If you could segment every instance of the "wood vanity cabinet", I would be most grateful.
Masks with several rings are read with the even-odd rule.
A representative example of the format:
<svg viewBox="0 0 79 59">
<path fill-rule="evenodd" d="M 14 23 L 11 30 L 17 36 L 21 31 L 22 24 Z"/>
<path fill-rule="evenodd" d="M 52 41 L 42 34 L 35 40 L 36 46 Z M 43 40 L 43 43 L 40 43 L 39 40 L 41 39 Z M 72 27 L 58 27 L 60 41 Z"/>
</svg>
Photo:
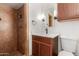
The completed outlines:
<svg viewBox="0 0 79 59">
<path fill-rule="evenodd" d="M 32 43 L 32 55 L 39 56 L 39 43 L 34 41 Z"/>
<path fill-rule="evenodd" d="M 32 55 L 35 56 L 56 56 L 58 53 L 58 42 L 57 37 L 53 38 L 51 38 L 39 36 L 32 35 Z"/>
<path fill-rule="evenodd" d="M 59 21 L 64 20 L 74 19 L 79 18 L 79 3 L 58 3 L 57 8 L 58 13 L 58 17 Z"/>
</svg>

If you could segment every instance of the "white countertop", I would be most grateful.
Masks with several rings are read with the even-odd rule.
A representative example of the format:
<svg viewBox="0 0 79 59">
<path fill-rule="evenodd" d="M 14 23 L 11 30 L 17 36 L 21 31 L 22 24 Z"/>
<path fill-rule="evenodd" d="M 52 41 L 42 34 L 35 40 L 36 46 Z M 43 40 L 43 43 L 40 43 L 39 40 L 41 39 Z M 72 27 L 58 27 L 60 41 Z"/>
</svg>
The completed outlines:
<svg viewBox="0 0 79 59">
<path fill-rule="evenodd" d="M 46 34 L 44 34 L 32 33 L 32 35 L 41 36 L 45 37 L 54 38 L 57 36 L 61 36 L 59 37 L 69 39 L 75 40 L 78 40 L 79 39 L 79 35 L 59 35 L 59 33 Z"/>
<path fill-rule="evenodd" d="M 45 37 L 54 38 L 59 35 L 58 33 L 48 34 L 38 34 L 35 33 L 31 35 L 41 36 Z"/>
</svg>

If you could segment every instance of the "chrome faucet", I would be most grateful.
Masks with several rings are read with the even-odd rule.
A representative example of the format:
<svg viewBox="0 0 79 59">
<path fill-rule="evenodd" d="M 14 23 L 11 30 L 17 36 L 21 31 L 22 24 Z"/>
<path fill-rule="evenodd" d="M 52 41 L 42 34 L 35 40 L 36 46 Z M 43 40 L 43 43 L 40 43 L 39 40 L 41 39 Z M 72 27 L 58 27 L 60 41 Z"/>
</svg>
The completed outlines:
<svg viewBox="0 0 79 59">
<path fill-rule="evenodd" d="M 48 28 L 45 29 L 46 33 L 47 35 L 48 33 Z"/>
</svg>

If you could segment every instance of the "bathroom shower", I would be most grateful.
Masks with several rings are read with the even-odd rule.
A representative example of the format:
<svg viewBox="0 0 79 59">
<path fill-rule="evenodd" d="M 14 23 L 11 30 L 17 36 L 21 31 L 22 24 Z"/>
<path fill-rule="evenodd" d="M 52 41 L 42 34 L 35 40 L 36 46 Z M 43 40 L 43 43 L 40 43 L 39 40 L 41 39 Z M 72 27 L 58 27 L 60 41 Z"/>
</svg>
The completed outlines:
<svg viewBox="0 0 79 59">
<path fill-rule="evenodd" d="M 25 48 L 26 48 L 24 44 L 27 42 L 25 42 L 26 40 L 26 36 L 27 38 L 26 31 L 26 26 L 25 28 L 26 24 L 25 20 L 26 20 L 24 16 L 25 15 L 24 12 L 24 4 L 15 4 L 18 5 L 22 5 L 19 7 L 17 8 L 19 9 L 13 8 L 10 6 L 8 5 L 12 5 L 13 7 L 13 4 L 0 4 L 0 56 L 17 56 L 21 55 L 19 56 L 25 55 Z M 20 17 L 18 17 L 19 15 Z M 21 17 L 21 19 L 19 18 Z"/>
</svg>

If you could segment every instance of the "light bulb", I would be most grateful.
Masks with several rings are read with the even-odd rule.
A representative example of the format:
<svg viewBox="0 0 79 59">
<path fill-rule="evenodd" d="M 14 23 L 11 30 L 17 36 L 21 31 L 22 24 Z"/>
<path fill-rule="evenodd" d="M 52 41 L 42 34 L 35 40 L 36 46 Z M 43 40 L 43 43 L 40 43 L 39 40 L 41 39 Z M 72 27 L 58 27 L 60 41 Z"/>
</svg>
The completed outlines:
<svg viewBox="0 0 79 59">
<path fill-rule="evenodd" d="M 43 14 L 39 14 L 37 17 L 38 20 L 41 20 L 45 18 L 45 15 Z"/>
</svg>

